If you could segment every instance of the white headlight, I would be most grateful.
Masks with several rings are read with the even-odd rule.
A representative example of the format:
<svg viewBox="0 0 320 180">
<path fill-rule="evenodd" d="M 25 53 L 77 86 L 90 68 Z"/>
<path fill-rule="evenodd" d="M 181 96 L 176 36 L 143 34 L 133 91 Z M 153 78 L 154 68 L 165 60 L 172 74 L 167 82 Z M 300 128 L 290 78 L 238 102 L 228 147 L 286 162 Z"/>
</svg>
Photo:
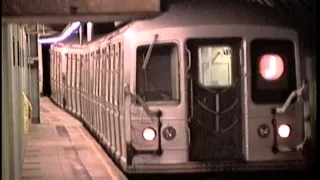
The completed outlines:
<svg viewBox="0 0 320 180">
<path fill-rule="evenodd" d="M 156 135 L 156 133 L 154 129 L 150 128 L 146 128 L 143 130 L 143 134 L 142 134 L 144 139 L 148 141 L 151 141 L 155 139 Z"/>
<path fill-rule="evenodd" d="M 280 137 L 285 138 L 289 137 L 291 130 L 289 126 L 285 124 L 281 125 L 278 127 L 278 133 Z"/>
</svg>

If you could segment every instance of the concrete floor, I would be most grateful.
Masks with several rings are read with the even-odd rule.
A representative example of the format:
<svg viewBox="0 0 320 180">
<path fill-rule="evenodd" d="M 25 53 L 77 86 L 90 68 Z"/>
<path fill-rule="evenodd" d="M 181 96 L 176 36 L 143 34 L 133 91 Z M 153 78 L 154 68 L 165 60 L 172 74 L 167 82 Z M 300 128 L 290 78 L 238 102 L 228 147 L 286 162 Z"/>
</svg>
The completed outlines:
<svg viewBox="0 0 320 180">
<path fill-rule="evenodd" d="M 27 141 L 22 175 L 22 179 L 42 180 L 46 179 L 47 180 L 102 180 L 127 179 L 118 168 L 115 166 L 110 158 L 105 154 L 101 148 L 88 132 L 84 128 L 80 122 L 54 105 L 48 98 L 41 98 L 40 102 L 41 106 L 40 110 L 41 124 L 31 124 L 27 137 Z"/>
</svg>

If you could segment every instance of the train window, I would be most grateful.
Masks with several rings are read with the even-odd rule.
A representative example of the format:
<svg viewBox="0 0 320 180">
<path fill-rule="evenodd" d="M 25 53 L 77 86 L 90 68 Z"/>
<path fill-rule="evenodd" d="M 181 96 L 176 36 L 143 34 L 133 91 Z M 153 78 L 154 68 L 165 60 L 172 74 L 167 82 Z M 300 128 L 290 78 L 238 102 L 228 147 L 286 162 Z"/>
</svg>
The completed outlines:
<svg viewBox="0 0 320 180">
<path fill-rule="evenodd" d="M 213 45 L 208 46 L 202 46 L 198 47 L 198 57 L 199 61 L 198 62 L 199 82 L 203 85 L 209 87 L 214 87 L 229 86 L 232 84 L 231 53 L 231 48 L 230 46 L 220 45 Z"/>
<path fill-rule="evenodd" d="M 167 43 L 165 44 L 156 44 L 153 46 L 149 60 L 148 60 L 146 64 L 146 56 L 148 52 L 149 45 L 143 46 L 138 47 L 137 52 L 137 82 L 136 86 L 137 88 L 137 92 L 144 100 L 148 102 L 161 101 L 179 101 L 179 79 L 178 50 L 178 46 L 173 43 Z"/>
<path fill-rule="evenodd" d="M 251 97 L 253 101 L 258 104 L 262 104 L 283 103 L 288 97 L 291 92 L 296 89 L 295 57 L 294 56 L 294 46 L 293 42 L 286 40 L 276 40 L 256 39 L 251 42 L 251 85 Z"/>
</svg>

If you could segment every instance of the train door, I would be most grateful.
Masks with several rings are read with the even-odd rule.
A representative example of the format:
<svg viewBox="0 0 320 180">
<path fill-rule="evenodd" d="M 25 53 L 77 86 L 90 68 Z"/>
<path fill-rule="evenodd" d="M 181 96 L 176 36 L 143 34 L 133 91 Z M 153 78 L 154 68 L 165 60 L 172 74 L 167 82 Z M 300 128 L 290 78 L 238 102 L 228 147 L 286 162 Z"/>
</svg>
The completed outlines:
<svg viewBox="0 0 320 180">
<path fill-rule="evenodd" d="M 97 104 L 97 87 L 98 89 L 97 82 L 97 74 L 98 76 L 97 69 L 97 61 L 98 61 L 97 57 L 97 53 L 98 52 L 94 51 L 93 62 L 93 84 L 94 82 L 93 89 L 93 108 L 94 106 L 92 113 L 93 111 L 93 120 L 95 129 L 97 130 L 98 126 L 97 121 L 98 123 L 98 112 L 97 107 L 98 109 Z"/>
<path fill-rule="evenodd" d="M 61 99 L 61 106 L 65 108 L 67 107 L 67 98 L 68 94 L 67 87 L 67 66 L 68 68 L 67 54 L 66 54 L 63 52 L 61 52 L 60 57 L 60 63 L 61 71 L 60 69 L 61 75 L 60 73 L 61 81 L 60 87 Z"/>
<path fill-rule="evenodd" d="M 56 84 L 57 92 L 57 103 L 61 106 L 62 104 L 61 95 L 62 97 L 61 92 L 61 69 L 62 71 L 61 66 L 61 53 L 60 53 L 56 51 L 56 53 L 55 51 L 57 59 L 56 64 L 57 62 L 56 67 L 57 77 L 56 82 L 57 80 Z"/>
<path fill-rule="evenodd" d="M 122 107 L 124 106 L 124 67 L 124 49 L 123 42 L 119 44 L 120 48 L 119 54 L 120 52 L 119 62 L 120 60 L 119 67 L 119 77 L 120 75 L 119 84 L 119 111 L 120 115 L 119 116 L 120 126 L 120 130 L 121 148 L 121 154 L 123 157 L 126 153 L 126 142 L 125 138 L 126 136 L 125 131 L 125 127 L 124 112 Z"/>
<path fill-rule="evenodd" d="M 88 118 L 92 126 L 94 127 L 94 113 L 93 115 L 94 109 L 94 100 L 93 102 L 94 96 L 94 86 L 95 88 L 94 79 L 94 50 L 91 54 L 89 62 L 89 78 L 90 76 L 89 83 L 89 94 L 88 92 L 89 98 L 88 96 L 89 104 L 89 118 Z"/>
<path fill-rule="evenodd" d="M 85 93 L 86 91 L 85 95 L 86 99 L 85 103 L 86 119 L 89 124 L 90 119 L 89 112 L 90 109 L 89 108 L 90 103 L 89 100 L 89 95 L 90 97 L 89 92 L 90 92 L 89 89 L 90 83 L 89 85 L 90 81 L 90 53 L 89 53 L 87 54 L 86 55 L 86 60 L 85 58 L 86 65 L 85 70 L 86 68 L 86 74 L 85 78 L 86 84 Z"/>
<path fill-rule="evenodd" d="M 88 67 L 89 55 L 87 54 L 85 54 L 82 60 L 83 62 L 83 77 L 82 75 L 83 83 L 83 99 L 82 103 L 83 107 L 83 112 L 82 110 L 84 118 L 84 119 L 87 123 L 88 121 Z"/>
<path fill-rule="evenodd" d="M 97 115 L 96 113 L 98 124 L 97 122 L 98 127 L 97 127 L 99 134 L 100 135 L 102 131 L 101 132 L 102 127 L 101 122 L 101 96 L 100 92 L 101 86 L 101 53 L 100 49 L 96 51 L 97 57 L 97 94 L 96 92 L 97 96 L 96 102 L 97 104 Z"/>
<path fill-rule="evenodd" d="M 106 137 L 105 128 L 105 119 L 106 121 L 105 112 L 105 100 L 106 80 L 106 75 L 105 77 L 106 71 L 105 73 L 106 67 L 105 63 L 106 61 L 106 47 L 103 46 L 101 56 L 101 86 L 100 90 L 101 94 L 100 100 L 101 100 L 101 133 L 103 136 L 104 137 Z"/>
<path fill-rule="evenodd" d="M 120 56 L 120 45 L 118 42 L 115 46 L 115 50 L 114 67 L 114 107 L 114 114 L 115 132 L 115 139 L 116 145 L 115 143 L 116 151 L 116 155 L 118 155 L 119 156 L 121 151 L 120 140 L 120 125 L 119 114 L 120 116 L 119 109 L 119 93 L 120 89 L 119 84 L 120 74 L 119 70 Z"/>
<path fill-rule="evenodd" d="M 80 118 L 82 115 L 81 103 L 82 91 L 82 86 L 81 82 L 82 74 L 82 54 L 81 54 L 77 56 L 77 77 L 76 75 L 77 81 L 77 114 Z"/>
<path fill-rule="evenodd" d="M 81 61 L 80 57 L 81 59 L 81 54 L 77 54 L 76 57 L 76 67 L 75 72 L 76 70 L 76 76 L 75 74 L 76 81 L 75 85 L 76 89 L 75 88 L 76 94 L 74 95 L 76 95 L 75 99 L 76 107 L 76 112 L 77 116 L 81 117 L 81 106 L 80 102 L 81 96 L 81 85 L 80 87 L 81 81 Z"/>
<path fill-rule="evenodd" d="M 111 59 L 110 52 L 110 45 L 107 45 L 106 48 L 106 57 L 105 61 L 106 67 L 106 83 L 105 87 L 106 97 L 105 105 L 106 109 L 105 108 L 106 118 L 105 120 L 106 122 L 105 130 L 106 134 L 107 146 L 110 147 L 111 145 L 111 137 L 110 114 L 110 78 L 110 63 Z"/>
<path fill-rule="evenodd" d="M 58 93 L 57 82 L 58 84 L 57 80 L 58 78 L 57 76 L 58 62 L 58 58 L 59 58 L 56 53 L 52 50 L 53 60 L 53 85 L 52 87 L 54 92 L 54 96 L 53 94 L 55 102 L 58 102 Z"/>
<path fill-rule="evenodd" d="M 76 113 L 76 104 L 75 100 L 76 94 L 76 64 L 77 56 L 74 52 L 72 55 L 71 53 L 71 86 L 70 84 L 71 90 L 71 109 L 74 114 Z"/>
<path fill-rule="evenodd" d="M 114 100 L 115 96 L 114 91 L 115 91 L 114 84 L 115 76 L 114 72 L 115 56 L 115 45 L 113 44 L 111 45 L 110 62 L 110 81 L 109 86 L 110 92 L 109 96 L 110 104 L 109 108 L 110 107 L 109 115 L 110 121 L 111 139 L 111 148 L 112 152 L 115 152 L 115 125 L 114 108 Z"/>
<path fill-rule="evenodd" d="M 66 77 L 66 106 L 67 110 L 72 111 L 71 106 L 71 88 L 72 68 L 71 69 L 72 64 L 71 60 L 71 56 L 68 52 L 65 57 L 66 57 L 67 64 L 66 68 L 67 66 Z"/>
<path fill-rule="evenodd" d="M 191 65 L 188 72 L 189 90 L 189 117 L 190 139 L 191 140 L 189 149 L 191 161 L 235 160 L 243 159 L 243 142 L 242 119 L 241 86 L 240 51 L 240 40 L 236 39 L 229 39 L 225 40 L 189 40 L 187 43 L 191 60 Z"/>
</svg>

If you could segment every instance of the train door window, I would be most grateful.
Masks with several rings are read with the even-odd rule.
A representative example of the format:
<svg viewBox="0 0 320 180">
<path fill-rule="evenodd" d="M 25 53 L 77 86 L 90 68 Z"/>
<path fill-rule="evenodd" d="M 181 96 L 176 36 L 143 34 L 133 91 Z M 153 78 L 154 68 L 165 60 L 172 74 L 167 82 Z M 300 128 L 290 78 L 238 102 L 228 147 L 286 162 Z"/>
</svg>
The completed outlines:
<svg viewBox="0 0 320 180">
<path fill-rule="evenodd" d="M 122 43 L 119 44 L 120 48 L 119 53 L 120 53 L 119 64 L 119 74 L 120 78 L 119 83 L 120 88 L 119 86 L 120 91 L 119 91 L 120 93 L 119 102 L 121 106 L 123 103 L 123 62 L 124 58 L 123 53 L 123 47 Z"/>
<path fill-rule="evenodd" d="M 109 101 L 110 83 L 110 47 L 111 46 L 107 45 L 106 52 L 106 89 L 105 87 L 106 91 L 106 99 L 107 103 L 111 102 Z"/>
<path fill-rule="evenodd" d="M 71 58 L 70 54 L 66 54 L 65 57 L 66 55 L 67 63 L 67 84 L 69 88 L 71 84 Z"/>
<path fill-rule="evenodd" d="M 106 86 L 105 85 L 105 63 L 106 49 L 104 48 L 102 49 L 101 68 L 101 82 L 102 80 L 101 87 L 101 96 L 102 98 L 100 99 L 104 100 L 105 98 L 105 91 L 104 91 Z"/>
<path fill-rule="evenodd" d="M 91 55 L 92 59 L 91 66 L 92 64 L 92 72 L 91 70 L 92 78 L 92 88 L 91 86 L 92 90 L 92 94 L 95 96 L 96 83 L 95 81 L 96 71 L 95 66 L 96 64 L 95 53 L 94 51 Z"/>
<path fill-rule="evenodd" d="M 69 78 L 70 76 L 70 84 L 69 84 L 71 89 L 72 87 L 73 77 L 73 63 L 74 57 L 73 59 L 73 54 L 69 54 L 68 58 L 69 58 L 70 73 L 69 71 L 70 75 Z M 70 88 L 70 94 L 71 94 L 71 90 Z"/>
<path fill-rule="evenodd" d="M 275 40 L 257 39 L 252 41 L 250 46 L 251 50 L 251 97 L 253 101 L 258 104 L 264 104 L 283 103 L 288 97 L 292 91 L 296 89 L 296 81 L 294 47 L 293 41 L 285 40 Z"/>
<path fill-rule="evenodd" d="M 50 76 L 52 79 L 54 72 L 53 74 L 53 69 L 54 61 L 53 63 L 54 59 L 53 61 L 54 56 L 53 52 L 50 48 L 49 50 L 49 54 L 50 58 L 49 57 L 50 63 Z"/>
<path fill-rule="evenodd" d="M 55 52 L 51 49 L 49 50 L 50 54 L 50 67 L 52 69 L 50 69 L 52 81 L 53 80 L 55 79 Z"/>
<path fill-rule="evenodd" d="M 98 96 L 99 86 L 99 50 L 97 50 L 95 54 L 95 72 L 94 70 L 95 74 L 95 95 Z"/>
<path fill-rule="evenodd" d="M 199 46 L 198 49 L 198 70 L 199 74 L 198 79 L 200 83 L 204 86 L 209 87 L 223 87 L 230 86 L 232 83 L 232 71 L 231 46 L 227 45 L 210 45 L 208 46 Z"/>
<path fill-rule="evenodd" d="M 87 82 L 87 86 L 88 98 L 91 96 L 90 91 L 91 93 L 90 87 L 92 86 L 91 82 L 92 83 L 91 77 L 91 73 L 92 69 L 91 62 L 92 61 L 91 58 L 91 53 L 89 53 L 88 52 L 86 61 L 87 67 L 86 66 L 87 74 L 87 79 L 86 77 Z"/>
<path fill-rule="evenodd" d="M 59 84 L 58 83 L 59 89 L 59 94 L 60 92 L 61 75 L 61 70 L 62 72 L 61 65 L 61 53 L 56 52 L 58 53 L 56 54 L 57 58 L 57 63 L 56 70 L 57 76 L 57 80 Z"/>
<path fill-rule="evenodd" d="M 55 68 L 55 75 L 56 81 L 58 81 L 57 83 L 59 83 L 59 75 L 60 68 L 59 64 L 60 66 L 59 60 L 60 62 L 60 53 L 57 53 L 56 51 L 55 56 L 56 61 Z"/>
<path fill-rule="evenodd" d="M 96 71 L 95 67 L 96 61 L 95 56 L 95 52 L 92 52 L 91 55 L 91 63 L 90 61 L 91 67 L 91 75 L 92 79 L 91 83 L 92 81 L 91 91 L 94 97 L 95 95 L 95 91 L 96 87 L 95 76 Z"/>
<path fill-rule="evenodd" d="M 57 67 L 57 58 L 58 58 L 56 53 L 53 51 L 52 55 L 53 53 L 53 72 L 52 70 L 54 79 L 55 83 L 57 79 L 57 71 L 56 73 Z"/>
<path fill-rule="evenodd" d="M 87 71 L 88 67 L 87 66 L 87 57 L 88 59 L 87 54 L 84 55 L 83 64 L 83 78 L 84 82 L 83 80 L 84 85 L 83 83 L 84 87 L 83 87 L 85 94 L 85 96 L 87 96 L 86 92 L 87 94 L 87 76 L 88 78 Z"/>
<path fill-rule="evenodd" d="M 89 84 L 90 72 L 90 68 L 89 64 L 90 60 L 90 54 L 88 54 L 90 53 L 86 54 L 85 65 L 86 63 L 86 69 L 85 67 L 86 73 L 86 78 L 85 76 L 86 81 L 86 85 L 87 99 L 89 96 Z"/>
<path fill-rule="evenodd" d="M 78 57 L 78 61 L 77 59 L 79 69 L 78 72 L 78 88 L 80 92 L 80 97 L 82 97 L 81 92 L 82 94 L 82 86 L 83 70 L 83 54 L 80 54 Z"/>
<path fill-rule="evenodd" d="M 197 61 L 191 61 L 190 77 L 201 87 L 205 88 L 214 89 L 227 89 L 235 86 L 238 79 L 236 73 L 238 73 L 237 66 L 239 59 L 238 50 L 240 45 L 241 39 L 237 38 L 230 38 L 226 39 L 189 39 L 186 43 L 187 47 L 190 51 L 191 60 L 195 59 Z"/>
<path fill-rule="evenodd" d="M 100 54 L 100 50 L 99 50 L 96 52 L 97 56 L 97 97 L 100 97 L 100 85 L 101 87 L 100 80 L 101 74 L 100 67 L 101 63 L 100 65 L 101 61 Z"/>
<path fill-rule="evenodd" d="M 86 86 L 87 86 L 86 84 L 87 80 L 86 82 L 87 74 L 87 66 L 86 64 L 87 60 L 87 56 L 85 53 L 82 58 L 82 67 L 83 71 L 82 78 L 82 83 L 84 95 L 86 95 Z"/>
<path fill-rule="evenodd" d="M 97 53 L 98 59 L 98 97 L 101 97 L 101 76 L 102 78 L 101 73 L 101 58 L 102 60 L 101 56 L 101 52 L 100 49 Z"/>
<path fill-rule="evenodd" d="M 120 58 L 119 53 L 119 45 L 118 45 L 116 46 L 115 47 L 115 62 L 114 66 L 115 68 L 114 73 L 115 71 L 114 75 L 115 73 L 115 80 L 114 85 L 115 83 L 115 90 L 116 88 L 115 92 L 114 97 L 115 95 L 115 104 L 117 107 L 119 98 L 118 94 L 119 90 L 119 63 L 120 59 L 118 58 Z"/>
<path fill-rule="evenodd" d="M 75 73 L 76 77 L 76 81 L 75 83 L 76 91 L 77 91 L 81 90 L 79 88 L 80 80 L 81 66 L 80 68 L 81 58 L 80 60 L 81 56 L 80 54 L 77 54 L 75 59 L 76 63 L 76 70 L 75 68 L 76 74 Z"/>
<path fill-rule="evenodd" d="M 80 70 L 81 70 L 80 67 L 80 54 L 76 54 L 75 59 L 75 68 L 76 66 L 75 71 L 75 79 L 76 77 L 75 86 L 77 92 L 79 90 L 79 86 Z"/>
<path fill-rule="evenodd" d="M 96 97 L 98 97 L 99 93 L 98 95 L 99 89 L 99 54 L 97 53 L 99 53 L 98 49 L 95 53 L 95 72 L 94 70 L 95 74 L 95 87 L 96 85 L 95 90 Z"/>
<path fill-rule="evenodd" d="M 71 58 L 73 59 L 71 59 L 72 65 L 72 81 L 71 88 L 72 86 L 74 91 L 76 87 L 76 68 L 77 68 L 76 66 L 77 56 L 76 54 L 72 54 Z"/>
<path fill-rule="evenodd" d="M 114 75 L 115 69 L 114 71 L 115 57 L 115 47 L 113 44 L 111 47 L 111 52 L 110 67 L 110 73 L 111 71 L 110 76 L 111 74 L 110 81 L 110 90 L 111 88 L 110 101 L 113 105 L 114 103 L 114 88 L 115 90 L 114 85 L 114 77 L 115 79 Z"/>
<path fill-rule="evenodd" d="M 148 102 L 165 101 L 179 101 L 179 68 L 178 49 L 178 45 L 174 43 L 166 43 L 164 44 L 155 44 L 151 50 L 151 54 L 149 59 L 145 58 L 151 45 L 142 46 L 138 47 L 137 52 L 137 85 L 136 83 L 137 92 L 144 100 Z"/>
</svg>

